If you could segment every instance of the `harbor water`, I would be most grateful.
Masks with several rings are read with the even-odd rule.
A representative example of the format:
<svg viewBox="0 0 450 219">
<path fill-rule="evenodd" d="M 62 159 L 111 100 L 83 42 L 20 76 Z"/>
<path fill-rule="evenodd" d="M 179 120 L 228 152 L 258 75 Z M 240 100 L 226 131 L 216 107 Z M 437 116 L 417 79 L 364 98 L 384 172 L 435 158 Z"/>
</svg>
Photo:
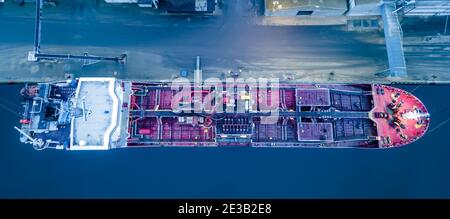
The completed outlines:
<svg viewBox="0 0 450 219">
<path fill-rule="evenodd" d="M 22 85 L 0 85 L 0 117 L 2 122 L 0 152 L 0 198 L 450 198 L 450 149 L 448 140 L 450 129 L 450 122 L 444 123 L 449 119 L 450 103 L 445 95 L 450 92 L 450 86 L 401 86 L 406 90 L 411 91 L 424 102 L 431 114 L 431 126 L 428 134 L 416 142 L 400 148 L 375 150 L 363 149 L 304 149 L 229 147 L 215 148 L 165 148 L 119 149 L 107 151 L 64 151 L 54 150 L 34 151 L 31 146 L 19 143 L 19 135 L 12 127 L 19 125 L 20 99 L 19 91 Z"/>
</svg>

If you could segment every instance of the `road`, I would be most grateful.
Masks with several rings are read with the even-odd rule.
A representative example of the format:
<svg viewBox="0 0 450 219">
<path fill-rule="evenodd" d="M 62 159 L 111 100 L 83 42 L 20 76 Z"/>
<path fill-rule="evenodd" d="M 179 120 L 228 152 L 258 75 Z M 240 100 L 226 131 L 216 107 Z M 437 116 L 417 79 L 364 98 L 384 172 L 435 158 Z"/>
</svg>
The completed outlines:
<svg viewBox="0 0 450 219">
<path fill-rule="evenodd" d="M 443 35 L 445 27 L 445 17 L 439 16 L 425 19 L 420 19 L 416 17 L 407 18 L 402 21 L 404 36 L 404 42 L 405 54 L 407 61 L 409 74 L 414 75 L 418 78 L 424 80 L 432 79 L 450 81 L 450 72 L 449 68 L 450 64 L 450 41 L 437 43 L 424 42 L 424 39 L 428 36 L 437 36 L 438 34 Z"/>
<path fill-rule="evenodd" d="M 242 77 L 277 77 L 283 80 L 303 82 L 385 82 L 391 80 L 378 73 L 387 69 L 387 58 L 382 33 L 359 33 L 342 31 L 340 27 L 275 27 L 252 25 L 257 13 L 248 0 L 229 0 L 223 7 L 220 15 L 212 17 L 175 16 L 156 14 L 148 9 L 125 5 L 119 6 L 106 5 L 101 1 L 77 0 L 69 2 L 64 2 L 53 8 L 44 8 L 42 29 L 42 51 L 77 54 L 88 52 L 95 55 L 105 55 L 114 56 L 124 52 L 128 54 L 128 64 L 124 66 L 111 63 L 98 63 L 84 67 L 78 62 L 36 63 L 26 61 L 26 53 L 32 49 L 34 32 L 34 4 L 26 4 L 23 8 L 9 2 L 0 9 L 0 27 L 4 30 L 0 36 L 0 81 L 37 81 L 61 79 L 70 74 L 76 76 L 115 76 L 121 78 L 140 80 L 168 80 L 177 76 L 182 69 L 193 70 L 195 56 L 201 56 L 204 70 L 204 77 L 219 77 L 230 70 L 243 69 Z M 411 80 L 423 78 L 420 72 L 409 76 Z"/>
</svg>

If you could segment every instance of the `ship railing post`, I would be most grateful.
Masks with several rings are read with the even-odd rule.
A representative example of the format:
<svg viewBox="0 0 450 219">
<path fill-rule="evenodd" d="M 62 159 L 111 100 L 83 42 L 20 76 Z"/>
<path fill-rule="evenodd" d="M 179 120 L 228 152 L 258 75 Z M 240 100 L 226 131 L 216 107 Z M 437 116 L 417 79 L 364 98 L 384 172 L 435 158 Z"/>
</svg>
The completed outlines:
<svg viewBox="0 0 450 219">
<path fill-rule="evenodd" d="M 200 64 L 200 56 L 197 56 L 196 59 L 196 69 L 194 71 L 194 83 L 197 85 L 201 85 L 202 83 L 202 70 Z"/>
</svg>

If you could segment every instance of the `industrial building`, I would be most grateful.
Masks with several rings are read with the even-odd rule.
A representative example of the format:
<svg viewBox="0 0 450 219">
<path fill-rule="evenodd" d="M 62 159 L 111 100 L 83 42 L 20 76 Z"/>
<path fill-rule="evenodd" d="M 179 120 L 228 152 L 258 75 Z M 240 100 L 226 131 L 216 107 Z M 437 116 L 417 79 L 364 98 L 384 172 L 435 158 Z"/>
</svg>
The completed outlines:
<svg viewBox="0 0 450 219">
<path fill-rule="evenodd" d="M 344 14 L 347 10 L 347 0 L 334 0 L 330 1 L 314 0 L 265 0 L 265 16 L 339 16 Z"/>
<path fill-rule="evenodd" d="M 380 0 L 333 0 L 329 1 L 315 0 L 264 0 L 264 13 L 263 24 L 270 25 L 349 25 L 349 30 L 362 30 L 379 29 L 380 26 L 377 21 L 380 17 Z M 354 19 L 356 23 L 353 25 Z M 363 21 L 367 19 L 367 23 Z"/>
<path fill-rule="evenodd" d="M 141 7 L 146 7 L 155 8 L 165 12 L 172 13 L 213 13 L 215 10 L 217 4 L 217 0 L 105 0 L 106 3 L 118 4 L 121 3 L 137 4 Z"/>
</svg>

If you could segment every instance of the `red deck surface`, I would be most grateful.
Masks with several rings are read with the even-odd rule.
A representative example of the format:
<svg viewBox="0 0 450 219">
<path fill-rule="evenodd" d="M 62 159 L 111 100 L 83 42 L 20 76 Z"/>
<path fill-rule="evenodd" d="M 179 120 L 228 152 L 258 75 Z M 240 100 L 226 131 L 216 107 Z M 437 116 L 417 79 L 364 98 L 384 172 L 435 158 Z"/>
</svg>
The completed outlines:
<svg viewBox="0 0 450 219">
<path fill-rule="evenodd" d="M 130 109 L 135 112 L 130 120 L 130 146 L 140 146 L 160 144 L 175 146 L 190 146 L 201 145 L 205 146 L 224 145 L 245 145 L 249 144 L 259 146 L 276 145 L 307 146 L 311 145 L 345 147 L 359 146 L 366 147 L 394 147 L 408 144 L 423 136 L 429 125 L 429 117 L 427 109 L 416 97 L 409 93 L 400 89 L 382 85 L 353 86 L 339 85 L 322 86 L 302 85 L 287 87 L 280 86 L 281 90 L 273 89 L 250 89 L 249 93 L 239 91 L 235 94 L 228 92 L 222 93 L 225 98 L 220 101 L 214 100 L 214 104 L 223 107 L 222 103 L 234 105 L 236 100 L 250 100 L 251 107 L 249 113 L 262 112 L 270 108 L 279 106 L 284 113 L 297 110 L 306 112 L 311 109 L 301 109 L 300 106 L 319 106 L 318 108 L 325 110 L 332 108 L 338 112 L 343 111 L 366 113 L 363 118 L 339 118 L 332 120 L 326 117 L 311 119 L 307 116 L 300 120 L 294 115 L 281 117 L 276 124 L 262 124 L 259 117 L 248 117 L 236 115 L 225 117 L 220 116 L 213 110 L 211 115 L 216 115 L 215 121 L 203 115 L 188 115 L 180 117 L 172 115 L 168 112 L 172 109 L 172 100 L 180 97 L 174 96 L 175 92 L 167 87 L 159 87 L 152 85 L 133 84 L 133 89 L 135 93 L 131 96 Z M 210 90 L 193 90 L 187 102 L 197 103 L 201 106 L 208 108 L 205 103 L 211 103 L 211 96 L 214 92 Z M 157 115 L 137 119 L 145 112 L 152 112 Z M 220 136 L 220 142 L 216 142 L 216 136 Z M 250 123 L 246 122 L 243 118 L 251 119 Z M 224 118 L 232 122 L 224 122 Z"/>
<path fill-rule="evenodd" d="M 330 93 L 328 89 L 303 89 L 297 91 L 297 97 L 302 107 L 303 106 L 329 106 L 330 104 Z"/>
<path fill-rule="evenodd" d="M 170 89 L 162 89 L 161 91 L 160 98 L 160 102 L 159 109 L 167 110 L 171 110 L 172 108 L 171 103 L 172 105 L 172 100 L 174 93 L 174 91 Z"/>
<path fill-rule="evenodd" d="M 189 124 L 182 124 L 177 121 L 177 118 L 162 118 L 163 127 L 162 130 L 162 140 L 164 141 L 168 140 L 177 141 L 212 141 L 214 136 L 214 130 L 211 128 L 207 128 L 203 126 L 193 126 Z"/>
<path fill-rule="evenodd" d="M 372 116 L 377 125 L 378 136 L 383 137 L 380 141 L 380 146 L 384 147 L 401 146 L 412 142 L 424 135 L 429 125 L 429 117 L 428 112 L 423 103 L 417 98 L 411 94 L 403 90 L 388 86 L 380 85 L 373 85 L 373 95 L 375 103 L 375 107 L 372 111 Z M 396 105 L 400 102 L 403 103 L 397 112 L 392 112 L 388 105 L 393 101 L 394 97 L 397 93 L 401 95 L 397 98 Z M 389 113 L 389 118 L 375 118 L 374 113 L 377 112 Z M 404 128 L 393 125 L 392 122 L 395 117 L 399 119 L 400 123 L 404 125 Z M 382 141 L 389 136 L 390 142 Z M 401 134 L 407 137 L 406 139 L 401 139 Z M 383 92 L 380 92 L 382 88 Z"/>
<path fill-rule="evenodd" d="M 332 132 L 333 132 L 332 124 L 330 123 L 301 123 L 301 126 L 299 132 L 299 139 L 303 141 L 317 141 L 321 140 L 326 141 L 333 141 L 333 136 Z"/>
</svg>

